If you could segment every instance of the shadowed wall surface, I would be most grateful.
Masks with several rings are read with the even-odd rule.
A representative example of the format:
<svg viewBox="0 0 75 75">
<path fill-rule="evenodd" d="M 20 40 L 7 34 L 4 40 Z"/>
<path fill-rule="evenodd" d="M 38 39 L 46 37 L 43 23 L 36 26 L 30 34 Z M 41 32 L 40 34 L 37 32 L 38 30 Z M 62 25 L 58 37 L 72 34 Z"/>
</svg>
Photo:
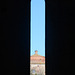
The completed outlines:
<svg viewBox="0 0 75 75">
<path fill-rule="evenodd" d="M 13 74 L 20 75 L 29 75 L 30 73 L 29 74 L 30 70 L 28 69 L 30 66 L 30 0 L 6 0 L 8 1 L 4 1 L 0 2 L 1 8 L 1 25 L 3 26 L 2 37 L 2 42 L 0 42 L 1 44 L 1 48 L 3 49 L 0 49 L 2 51 L 1 55 L 2 53 L 3 61 L 3 68 L 2 66 L 3 73 L 1 74 L 6 73 L 3 75 L 15 75 Z"/>
<path fill-rule="evenodd" d="M 73 67 L 71 63 L 73 63 L 74 57 L 71 57 L 75 54 L 72 55 L 72 51 L 74 50 L 73 41 L 74 41 L 73 37 L 74 33 L 73 35 L 74 31 L 72 21 L 71 22 L 73 12 L 72 11 L 72 2 L 70 1 L 64 0 L 58 1 L 60 0 L 54 1 L 56 0 L 45 0 L 46 4 L 45 2 L 46 6 L 46 38 L 45 42 L 46 41 L 45 45 L 46 51 L 46 74 L 49 75 L 71 75 L 75 72 L 71 69 L 73 69 Z"/>
<path fill-rule="evenodd" d="M 13 74 L 20 75 L 29 75 L 30 69 L 30 50 L 30 42 L 29 44 L 30 38 L 29 39 L 30 35 L 29 33 L 30 29 L 30 23 L 29 25 L 30 19 L 29 21 L 30 15 L 30 1 L 22 0 L 10 0 L 12 1 L 7 0 L 7 1 L 0 2 L 1 8 L 0 10 L 1 14 L 0 16 L 1 20 L 1 26 L 3 26 L 3 30 L 1 32 L 1 48 L 0 46 L 1 54 L 3 59 L 1 61 L 1 70 L 3 71 L 2 74 L 5 73 L 4 75 L 15 75 Z M 46 3 L 46 45 L 45 43 L 46 49 L 46 74 L 49 75 L 71 75 L 75 74 L 73 67 L 74 67 L 74 62 L 73 64 L 74 57 L 71 57 L 75 54 L 72 55 L 72 51 L 75 50 L 73 39 L 74 40 L 73 36 L 74 34 L 73 24 L 71 22 L 72 16 L 70 15 L 73 15 L 72 8 L 72 3 L 73 2 L 64 0 L 62 1 L 47 0 L 45 1 Z M 72 63 L 69 62 L 71 61 Z M 72 32 L 73 30 L 73 34 Z"/>
</svg>

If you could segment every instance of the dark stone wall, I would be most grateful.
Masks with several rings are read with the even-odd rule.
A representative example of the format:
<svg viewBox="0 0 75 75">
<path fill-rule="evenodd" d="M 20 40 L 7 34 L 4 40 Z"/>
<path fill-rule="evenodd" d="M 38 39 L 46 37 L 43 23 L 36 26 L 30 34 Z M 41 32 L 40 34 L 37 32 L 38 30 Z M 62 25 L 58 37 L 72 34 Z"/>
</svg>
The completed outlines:
<svg viewBox="0 0 75 75">
<path fill-rule="evenodd" d="M 2 72 L 3 70 L 2 74 L 7 75 L 29 75 L 30 73 L 29 74 L 30 70 L 29 71 L 30 63 L 30 0 L 6 0 L 8 1 L 4 1 L 0 2 L 1 8 L 0 7 L 1 16 L 0 14 L 1 18 L 0 16 L 1 20 L 1 24 L 0 25 L 4 26 L 0 29 L 2 29 L 1 34 L 2 32 L 1 39 L 2 42 L 0 42 L 1 44 L 1 54 L 3 58 L 2 62 L 3 66 L 2 69 L 3 67 Z"/>
<path fill-rule="evenodd" d="M 1 64 L 1 73 L 5 75 L 15 75 L 13 74 L 20 75 L 29 75 L 30 73 L 30 39 L 30 1 L 28 0 L 5 0 L 7 1 L 2 0 L 2 2 L 0 2 L 0 17 L 1 15 L 0 25 L 1 37 L 0 41 L 1 59 L 0 58 Z M 75 54 L 73 53 L 72 55 L 72 51 L 75 50 L 73 45 L 74 43 L 74 37 L 73 39 L 74 31 L 73 26 L 71 21 L 73 13 L 72 12 L 72 6 L 73 6 L 71 1 L 61 0 L 63 1 L 56 0 L 58 1 L 52 0 L 47 0 L 45 1 L 46 3 L 46 45 L 45 43 L 46 49 L 46 74 L 49 75 L 73 75 L 74 73 L 74 69 L 71 67 L 74 67 L 74 65 L 72 66 L 74 58 L 74 57 L 71 56 Z M 70 70 L 73 69 L 72 71 Z"/>
<path fill-rule="evenodd" d="M 71 74 L 75 71 L 73 71 L 73 67 L 74 65 L 72 66 L 74 58 L 73 56 L 72 58 L 72 52 L 74 49 L 73 44 L 74 44 L 73 40 L 74 41 L 73 37 L 74 33 L 73 26 L 72 21 L 71 23 L 73 13 L 72 12 L 72 3 L 71 1 L 61 0 L 62 1 L 56 0 L 58 1 L 52 0 L 45 0 L 46 4 L 46 45 L 45 43 L 46 50 L 46 74 L 49 75 L 73 75 Z"/>
</svg>

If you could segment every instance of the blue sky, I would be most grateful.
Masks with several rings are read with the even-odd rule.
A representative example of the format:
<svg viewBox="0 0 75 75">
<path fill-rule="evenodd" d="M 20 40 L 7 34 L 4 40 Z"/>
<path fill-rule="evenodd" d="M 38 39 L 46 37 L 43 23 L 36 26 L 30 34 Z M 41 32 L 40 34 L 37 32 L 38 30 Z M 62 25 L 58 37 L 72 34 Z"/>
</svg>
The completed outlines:
<svg viewBox="0 0 75 75">
<path fill-rule="evenodd" d="M 45 56 L 45 1 L 43 0 L 31 0 L 31 40 L 30 38 L 31 42 L 31 48 L 30 46 L 31 53 L 29 54 L 33 55 L 35 52 L 33 51 L 38 50 L 38 54 L 44 56 Z"/>
</svg>

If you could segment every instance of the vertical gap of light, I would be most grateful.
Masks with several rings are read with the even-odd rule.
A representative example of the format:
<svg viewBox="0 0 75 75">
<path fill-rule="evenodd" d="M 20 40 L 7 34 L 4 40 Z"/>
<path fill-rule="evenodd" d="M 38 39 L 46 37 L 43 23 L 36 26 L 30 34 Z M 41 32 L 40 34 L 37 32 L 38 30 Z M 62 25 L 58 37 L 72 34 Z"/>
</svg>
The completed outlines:
<svg viewBox="0 0 75 75">
<path fill-rule="evenodd" d="M 31 0 L 31 22 L 30 26 L 31 24 L 30 32 L 31 36 L 30 34 L 30 56 L 34 55 L 35 54 L 35 50 L 38 50 L 38 54 L 42 56 L 45 56 L 45 1 L 43 0 Z"/>
</svg>

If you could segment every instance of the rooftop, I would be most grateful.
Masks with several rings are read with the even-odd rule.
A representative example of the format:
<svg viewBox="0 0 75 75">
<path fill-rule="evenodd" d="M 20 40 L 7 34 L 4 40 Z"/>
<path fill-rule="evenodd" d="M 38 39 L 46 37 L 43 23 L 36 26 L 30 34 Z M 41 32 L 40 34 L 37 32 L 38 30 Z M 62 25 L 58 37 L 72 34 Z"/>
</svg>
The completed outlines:
<svg viewBox="0 0 75 75">
<path fill-rule="evenodd" d="M 33 64 L 45 64 L 45 57 L 40 55 L 39 55 L 37 50 L 35 50 L 35 54 L 30 57 L 30 63 Z"/>
</svg>

